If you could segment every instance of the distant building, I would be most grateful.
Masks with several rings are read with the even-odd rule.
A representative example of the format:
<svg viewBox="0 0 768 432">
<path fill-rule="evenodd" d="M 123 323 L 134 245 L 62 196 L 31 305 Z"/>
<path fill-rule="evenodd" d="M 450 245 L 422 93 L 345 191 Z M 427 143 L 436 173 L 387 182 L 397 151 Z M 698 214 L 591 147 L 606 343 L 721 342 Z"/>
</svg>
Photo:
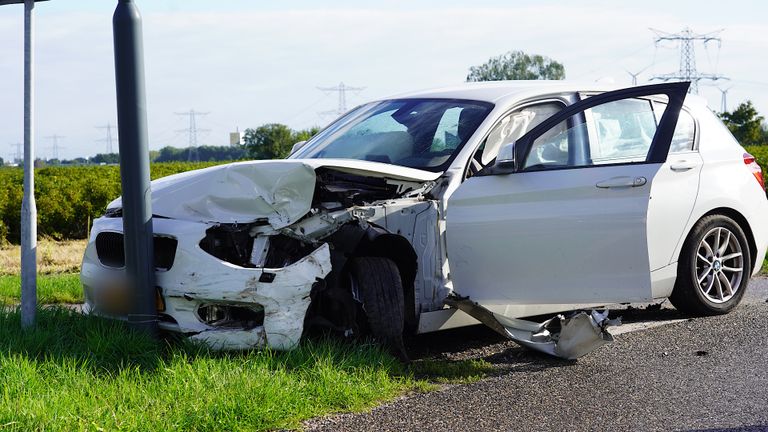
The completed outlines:
<svg viewBox="0 0 768 432">
<path fill-rule="evenodd" d="M 234 131 L 236 132 L 232 132 L 228 135 L 230 136 L 229 142 L 230 146 L 237 146 L 242 145 L 242 141 L 243 135 L 239 130 Z"/>
</svg>

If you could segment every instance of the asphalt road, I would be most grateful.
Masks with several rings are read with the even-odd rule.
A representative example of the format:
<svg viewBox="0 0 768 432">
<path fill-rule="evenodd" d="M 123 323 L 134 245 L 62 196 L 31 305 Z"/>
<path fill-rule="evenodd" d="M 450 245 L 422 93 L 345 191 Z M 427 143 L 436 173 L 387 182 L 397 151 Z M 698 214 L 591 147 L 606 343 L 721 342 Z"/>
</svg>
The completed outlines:
<svg viewBox="0 0 768 432">
<path fill-rule="evenodd" d="M 599 430 L 622 431 L 687 430 L 768 431 L 768 279 L 761 278 L 752 280 L 741 306 L 727 316 L 687 319 L 668 307 L 634 308 L 621 312 L 634 331 L 617 335 L 614 342 L 574 362 L 558 360 L 522 348 L 478 327 L 417 337 L 409 342 L 412 356 L 418 358 L 482 358 L 496 365 L 499 373 L 474 384 L 448 386 L 439 391 L 402 398 L 366 413 L 338 415 L 309 421 L 304 426 L 311 431 L 490 431 Z"/>
</svg>

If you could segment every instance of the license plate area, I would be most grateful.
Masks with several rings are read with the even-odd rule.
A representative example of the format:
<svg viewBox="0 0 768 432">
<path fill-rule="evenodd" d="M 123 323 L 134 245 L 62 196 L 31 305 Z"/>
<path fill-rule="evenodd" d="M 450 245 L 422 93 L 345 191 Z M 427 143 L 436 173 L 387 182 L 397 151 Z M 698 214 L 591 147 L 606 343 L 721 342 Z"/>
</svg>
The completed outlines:
<svg viewBox="0 0 768 432">
<path fill-rule="evenodd" d="M 96 308 L 100 311 L 110 315 L 127 315 L 132 312 L 133 298 L 133 290 L 124 282 L 113 282 L 103 287 L 102 289 L 94 290 L 94 301 Z M 157 312 L 164 312 L 166 308 L 161 287 L 155 287 L 155 303 Z"/>
</svg>

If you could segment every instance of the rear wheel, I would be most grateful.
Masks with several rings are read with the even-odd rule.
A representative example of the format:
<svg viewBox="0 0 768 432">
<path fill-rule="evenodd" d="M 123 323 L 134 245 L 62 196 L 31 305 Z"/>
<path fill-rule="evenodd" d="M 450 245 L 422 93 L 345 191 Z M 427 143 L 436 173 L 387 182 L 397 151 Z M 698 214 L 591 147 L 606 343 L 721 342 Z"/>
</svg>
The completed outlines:
<svg viewBox="0 0 768 432">
<path fill-rule="evenodd" d="M 751 273 L 751 257 L 746 237 L 740 226 L 734 220 L 722 215 L 711 215 L 703 218 L 697 223 L 684 243 L 678 265 L 678 277 L 670 301 L 678 310 L 695 315 L 714 315 L 727 313 L 738 305 L 745 292 Z"/>
<path fill-rule="evenodd" d="M 353 295 L 362 304 L 368 326 L 374 338 L 389 349 L 402 360 L 407 361 L 403 340 L 404 320 L 404 293 L 398 268 L 392 260 L 382 257 L 358 257 L 350 261 L 349 279 Z"/>
</svg>

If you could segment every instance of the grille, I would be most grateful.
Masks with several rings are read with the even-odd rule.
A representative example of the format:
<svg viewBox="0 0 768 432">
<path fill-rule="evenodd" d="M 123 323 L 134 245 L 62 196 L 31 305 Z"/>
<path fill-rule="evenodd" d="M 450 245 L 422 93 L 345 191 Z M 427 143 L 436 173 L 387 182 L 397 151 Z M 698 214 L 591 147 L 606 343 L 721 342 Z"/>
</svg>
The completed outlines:
<svg viewBox="0 0 768 432">
<path fill-rule="evenodd" d="M 95 243 L 98 257 L 102 264 L 109 267 L 124 267 L 125 262 L 123 234 L 111 232 L 102 232 L 97 235 Z"/>
<path fill-rule="evenodd" d="M 125 266 L 124 243 L 124 237 L 122 233 L 108 232 L 102 232 L 97 235 L 95 242 L 96 249 L 99 260 L 102 264 L 108 267 L 121 268 Z M 154 245 L 154 268 L 161 270 L 169 270 L 173 265 L 178 244 L 178 240 L 167 237 L 155 236 L 153 241 Z"/>
</svg>

